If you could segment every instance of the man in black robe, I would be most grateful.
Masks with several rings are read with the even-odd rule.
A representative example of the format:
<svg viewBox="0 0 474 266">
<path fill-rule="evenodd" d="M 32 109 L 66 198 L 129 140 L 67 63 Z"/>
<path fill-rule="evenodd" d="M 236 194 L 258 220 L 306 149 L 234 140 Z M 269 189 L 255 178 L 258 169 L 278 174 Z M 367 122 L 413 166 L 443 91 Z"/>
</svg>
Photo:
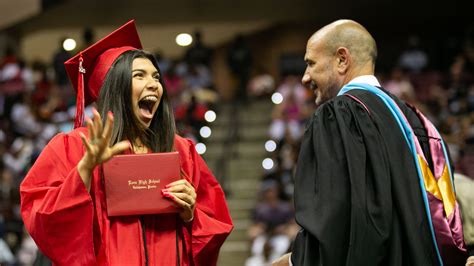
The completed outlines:
<svg viewBox="0 0 474 266">
<path fill-rule="evenodd" d="M 374 74 L 377 51 L 375 41 L 367 30 L 356 22 L 349 20 L 339 20 L 324 27 L 311 36 L 307 44 L 305 59 L 307 67 L 302 80 L 303 84 L 314 90 L 319 107 L 307 124 L 295 176 L 295 196 L 296 220 L 302 229 L 296 237 L 292 253 L 286 254 L 272 265 L 306 265 L 439 265 L 437 254 L 423 200 L 414 159 L 398 125 L 386 105 L 374 94 L 361 90 L 352 90 L 351 94 L 357 99 L 343 95 L 335 97 L 341 88 L 348 83 L 363 83 L 381 87 Z M 394 96 L 390 95 L 396 102 L 408 120 L 419 140 L 429 165 L 433 169 L 426 132 L 414 112 Z M 467 261 L 463 258 L 449 262 L 453 265 L 463 265 Z"/>
</svg>

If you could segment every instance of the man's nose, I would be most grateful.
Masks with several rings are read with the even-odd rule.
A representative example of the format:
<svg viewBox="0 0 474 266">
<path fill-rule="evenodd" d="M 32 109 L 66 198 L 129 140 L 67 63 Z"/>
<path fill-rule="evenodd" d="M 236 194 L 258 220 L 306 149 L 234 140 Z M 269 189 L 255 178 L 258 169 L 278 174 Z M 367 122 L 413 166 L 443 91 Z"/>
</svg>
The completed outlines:
<svg viewBox="0 0 474 266">
<path fill-rule="evenodd" d="M 303 85 L 307 87 L 311 80 L 311 79 L 308 73 L 307 74 L 306 70 L 303 76 L 301 81 Z"/>
</svg>

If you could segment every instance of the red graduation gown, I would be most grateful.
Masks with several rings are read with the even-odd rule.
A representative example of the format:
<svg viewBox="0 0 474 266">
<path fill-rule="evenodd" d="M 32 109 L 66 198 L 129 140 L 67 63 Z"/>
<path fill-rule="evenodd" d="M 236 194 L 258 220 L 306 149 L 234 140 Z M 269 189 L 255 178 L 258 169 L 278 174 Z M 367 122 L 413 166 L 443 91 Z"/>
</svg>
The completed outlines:
<svg viewBox="0 0 474 266">
<path fill-rule="evenodd" d="M 45 148 L 25 178 L 20 187 L 21 197 L 21 213 L 26 227 L 42 252 L 57 265 L 145 265 L 146 257 L 149 265 L 177 265 L 177 249 L 179 249 L 181 265 L 216 265 L 219 249 L 233 227 L 222 189 L 201 157 L 196 153 L 193 143 L 189 140 L 176 136 L 174 146 L 179 151 L 182 169 L 187 173 L 196 189 L 197 199 L 194 220 L 185 226 L 177 214 L 155 215 L 142 216 L 142 223 L 139 216 L 115 217 L 107 217 L 104 190 L 100 177 L 100 167 L 96 167 L 93 173 L 90 194 L 86 189 L 75 167 L 85 152 L 78 132 L 82 132 L 87 135 L 86 128 L 79 128 L 67 134 L 57 134 Z"/>
</svg>

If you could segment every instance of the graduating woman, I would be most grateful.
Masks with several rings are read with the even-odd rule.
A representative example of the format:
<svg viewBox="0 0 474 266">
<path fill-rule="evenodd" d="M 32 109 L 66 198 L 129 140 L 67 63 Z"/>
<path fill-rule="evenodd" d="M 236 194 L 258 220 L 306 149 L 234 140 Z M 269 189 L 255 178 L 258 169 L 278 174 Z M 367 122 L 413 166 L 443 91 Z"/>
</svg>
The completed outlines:
<svg viewBox="0 0 474 266">
<path fill-rule="evenodd" d="M 49 142 L 21 184 L 21 213 L 27 229 L 43 253 L 52 260 L 55 265 L 215 265 L 220 247 L 233 227 L 222 189 L 203 160 L 196 152 L 192 142 L 176 135 L 172 110 L 158 66 L 153 56 L 142 50 L 134 22 L 131 21 L 65 63 L 68 74 L 78 93 L 77 102 L 76 129 L 66 134 L 59 134 Z M 101 165 L 117 154 L 130 153 L 171 152 L 179 151 L 182 179 L 171 183 L 163 193 L 166 199 L 172 201 L 180 208 L 179 213 L 108 217 Z M 98 112 L 94 110 L 94 117 L 86 120 L 86 127 L 81 127 L 84 105 L 97 101 Z"/>
</svg>

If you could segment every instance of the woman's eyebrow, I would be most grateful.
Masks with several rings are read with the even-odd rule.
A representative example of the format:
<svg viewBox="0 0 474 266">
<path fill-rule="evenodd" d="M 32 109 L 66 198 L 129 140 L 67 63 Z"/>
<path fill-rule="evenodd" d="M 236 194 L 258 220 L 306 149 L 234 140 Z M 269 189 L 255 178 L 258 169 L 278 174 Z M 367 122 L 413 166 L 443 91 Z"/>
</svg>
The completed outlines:
<svg viewBox="0 0 474 266">
<path fill-rule="evenodd" d="M 148 72 L 144 69 L 143 69 L 137 68 L 139 69 L 133 69 L 132 72 L 138 71 L 143 72 Z M 159 76 L 159 71 L 155 71 L 151 74 L 154 75 L 158 74 Z"/>
</svg>

